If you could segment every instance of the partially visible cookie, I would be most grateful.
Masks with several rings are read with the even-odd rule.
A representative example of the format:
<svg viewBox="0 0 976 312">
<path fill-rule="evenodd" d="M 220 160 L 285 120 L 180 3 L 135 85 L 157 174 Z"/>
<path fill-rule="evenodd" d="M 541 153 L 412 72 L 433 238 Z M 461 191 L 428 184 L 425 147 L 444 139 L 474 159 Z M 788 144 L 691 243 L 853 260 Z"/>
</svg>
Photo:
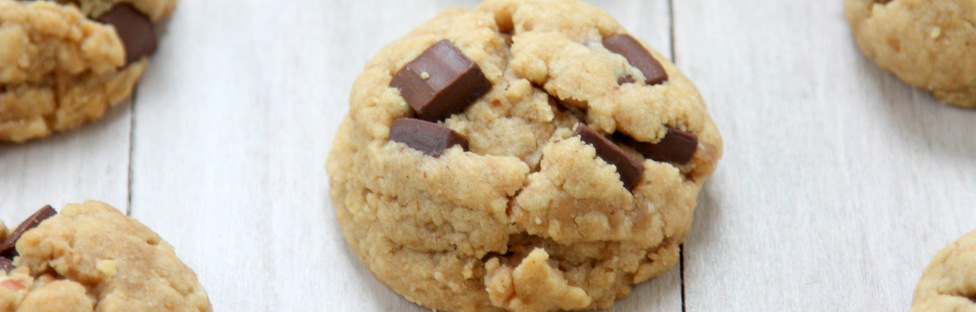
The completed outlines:
<svg viewBox="0 0 976 312">
<path fill-rule="evenodd" d="M 976 107 L 976 0 L 845 0 L 846 14 L 853 29 L 856 41 L 863 53 L 876 62 L 878 66 L 891 72 L 910 85 L 926 90 L 944 102 L 961 107 Z"/>
<path fill-rule="evenodd" d="M 62 132 L 101 117 L 106 109 L 126 99 L 148 65 L 148 58 L 156 49 L 156 36 L 154 24 L 172 12 L 176 0 L 125 0 L 33 1 L 0 0 L 0 141 L 20 142 L 45 137 L 56 131 Z"/>
<path fill-rule="evenodd" d="M 212 310 L 207 295 L 192 271 L 175 256 L 173 248 L 148 228 L 104 203 L 91 201 L 81 204 L 67 205 L 59 214 L 49 206 L 43 208 L 11 232 L 2 231 L 3 242 L 0 246 L 0 311 L 38 311 L 42 312 L 79 311 L 167 311 L 200 312 Z"/>
<path fill-rule="evenodd" d="M 912 312 L 970 311 L 976 311 L 976 230 L 964 236 L 937 253 L 931 263 L 924 271 L 914 295 Z"/>
</svg>

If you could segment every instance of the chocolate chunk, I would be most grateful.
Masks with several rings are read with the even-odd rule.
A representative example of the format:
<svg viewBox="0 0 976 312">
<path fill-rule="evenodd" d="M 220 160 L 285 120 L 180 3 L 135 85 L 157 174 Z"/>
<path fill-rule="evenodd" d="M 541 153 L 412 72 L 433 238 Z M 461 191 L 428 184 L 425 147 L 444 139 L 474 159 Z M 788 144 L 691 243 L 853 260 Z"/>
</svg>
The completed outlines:
<svg viewBox="0 0 976 312">
<path fill-rule="evenodd" d="M 695 134 L 668 127 L 668 131 L 663 139 L 659 142 L 655 144 L 651 143 L 640 142 L 618 133 L 616 137 L 642 154 L 646 157 L 654 160 L 679 164 L 687 164 L 693 157 L 698 145 L 698 138 Z"/>
<path fill-rule="evenodd" d="M 632 77 L 628 75 L 624 77 L 618 78 L 618 85 L 624 85 L 622 84 L 633 83 L 637 81 Z"/>
<path fill-rule="evenodd" d="M 0 245 L 0 256 L 8 258 L 12 258 L 18 255 L 15 245 L 24 233 L 40 224 L 43 221 L 57 214 L 57 212 L 49 205 L 47 205 L 29 217 L 18 226 Z"/>
<path fill-rule="evenodd" d="M 601 134 L 596 132 L 581 122 L 577 128 L 574 134 L 580 136 L 582 141 L 595 147 L 597 156 L 598 156 L 608 163 L 616 166 L 618 172 L 625 188 L 632 190 L 636 183 L 640 178 L 645 168 L 640 160 L 632 158 L 621 148 L 605 137 Z"/>
<path fill-rule="evenodd" d="M 157 46 L 157 39 L 153 23 L 148 17 L 129 4 L 125 3 L 121 3 L 114 6 L 107 12 L 97 19 L 98 21 L 107 24 L 113 25 L 119 37 L 125 46 L 126 60 L 127 65 L 137 61 L 144 56 L 152 55 L 156 50 Z"/>
<path fill-rule="evenodd" d="M 639 69 L 645 77 L 647 85 L 654 85 L 662 83 L 668 80 L 667 73 L 659 62 L 635 39 L 629 35 L 625 34 L 617 34 L 603 40 L 603 46 L 609 50 L 625 57 L 631 65 Z"/>
<path fill-rule="evenodd" d="M 12 259 L 0 257 L 0 270 L 2 270 L 9 274 L 11 271 L 15 269 L 15 267 Z"/>
<path fill-rule="evenodd" d="M 7 273 L 10 273 L 15 267 L 12 260 L 7 258 L 4 258 L 0 257 L 0 269 L 1 269 Z"/>
<path fill-rule="evenodd" d="M 390 140 L 406 144 L 409 147 L 422 152 L 433 157 L 438 157 L 442 155 L 443 151 L 459 143 L 463 149 L 467 150 L 468 143 L 466 138 L 449 128 L 435 123 L 412 118 L 399 118 L 394 120 L 390 130 Z"/>
<path fill-rule="evenodd" d="M 478 65 L 469 59 L 448 40 L 441 40 L 429 48 L 415 59 L 407 64 L 394 75 L 390 83 L 390 87 L 398 88 L 406 101 L 416 112 L 418 118 L 429 121 L 438 121 L 446 118 L 455 113 L 459 113 L 490 89 L 492 85 L 485 77 Z"/>
</svg>

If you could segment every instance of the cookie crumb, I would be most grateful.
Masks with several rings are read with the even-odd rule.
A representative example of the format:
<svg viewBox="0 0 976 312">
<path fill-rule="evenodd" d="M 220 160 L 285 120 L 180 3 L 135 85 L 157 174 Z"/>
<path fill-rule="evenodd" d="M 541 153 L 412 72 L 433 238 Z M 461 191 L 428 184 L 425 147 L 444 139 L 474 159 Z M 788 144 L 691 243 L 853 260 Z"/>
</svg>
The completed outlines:
<svg viewBox="0 0 976 312">
<path fill-rule="evenodd" d="M 115 276 L 117 273 L 117 267 L 115 261 L 111 260 L 101 260 L 97 262 L 96 267 L 99 271 L 109 276 Z"/>
</svg>

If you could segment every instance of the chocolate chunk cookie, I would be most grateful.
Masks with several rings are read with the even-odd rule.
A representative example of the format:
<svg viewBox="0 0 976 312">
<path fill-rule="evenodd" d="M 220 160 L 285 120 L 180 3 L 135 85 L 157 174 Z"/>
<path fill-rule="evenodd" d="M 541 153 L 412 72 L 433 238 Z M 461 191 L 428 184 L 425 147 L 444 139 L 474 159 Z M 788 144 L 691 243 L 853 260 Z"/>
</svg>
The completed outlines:
<svg viewBox="0 0 976 312">
<path fill-rule="evenodd" d="M 893 73 L 908 84 L 928 91 L 943 102 L 962 107 L 976 107 L 976 0 L 846 0 L 845 4 L 847 17 L 853 29 L 856 41 L 863 53 L 876 62 L 878 66 Z"/>
<path fill-rule="evenodd" d="M 412 302 L 441 311 L 539 311 L 607 308 L 629 293 L 632 285 L 664 273 L 679 261 L 679 246 L 689 230 L 698 194 L 722 154 L 722 140 L 696 87 L 667 59 L 632 36 L 604 11 L 575 0 L 488 0 L 474 10 L 450 9 L 379 51 L 353 85 L 349 112 L 339 129 L 327 163 L 334 209 L 349 245 L 376 278 Z"/>
<path fill-rule="evenodd" d="M 19 142 L 45 137 L 56 131 L 65 131 L 101 117 L 106 109 L 127 98 L 148 64 L 148 57 L 155 51 L 157 36 L 154 24 L 172 12 L 176 0 L 115 0 L 25 1 L 0 0 L 0 141 Z"/>
<path fill-rule="evenodd" d="M 925 270 L 915 292 L 912 312 L 970 311 L 976 311 L 976 231 L 964 236 L 937 253 L 931 263 Z"/>
<path fill-rule="evenodd" d="M 175 256 L 173 248 L 145 226 L 103 203 L 91 201 L 82 204 L 68 205 L 59 214 L 48 205 L 30 217 L 10 233 L 1 224 L 0 267 L 0 311 L 48 311 L 52 312 L 71 311 L 212 311 L 208 298 L 193 272 Z"/>
</svg>

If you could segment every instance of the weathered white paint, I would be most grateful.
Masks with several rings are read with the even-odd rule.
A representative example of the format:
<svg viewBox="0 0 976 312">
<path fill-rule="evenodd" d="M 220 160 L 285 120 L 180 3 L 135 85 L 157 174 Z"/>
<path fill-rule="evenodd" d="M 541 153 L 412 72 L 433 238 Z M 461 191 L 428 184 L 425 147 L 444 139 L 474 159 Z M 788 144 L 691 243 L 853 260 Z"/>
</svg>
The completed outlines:
<svg viewBox="0 0 976 312">
<path fill-rule="evenodd" d="M 217 311 L 423 311 L 375 281 L 346 246 L 332 212 L 324 163 L 339 121 L 346 111 L 349 88 L 365 61 L 384 46 L 448 6 L 473 7 L 477 1 L 292 1 L 287 4 L 250 0 L 246 1 L 183 1 L 165 27 L 160 47 L 132 105 L 111 110 L 105 119 L 71 132 L 24 145 L 0 145 L 0 216 L 11 226 L 41 206 L 99 199 L 126 210 L 162 235 L 197 272 Z M 684 304 L 687 311 L 771 311 L 906 310 L 920 272 L 938 249 L 976 226 L 976 159 L 975 112 L 947 107 L 882 72 L 856 51 L 839 2 L 754 0 L 750 3 L 690 0 L 674 2 L 674 49 L 679 67 L 699 86 L 725 138 L 726 156 L 703 192 L 692 231 L 684 247 Z M 669 1 L 593 0 L 639 37 L 669 56 L 671 49 L 671 10 Z M 677 267 L 661 277 L 636 287 L 630 297 L 618 303 L 614 311 L 682 311 L 682 277 Z"/>
</svg>

